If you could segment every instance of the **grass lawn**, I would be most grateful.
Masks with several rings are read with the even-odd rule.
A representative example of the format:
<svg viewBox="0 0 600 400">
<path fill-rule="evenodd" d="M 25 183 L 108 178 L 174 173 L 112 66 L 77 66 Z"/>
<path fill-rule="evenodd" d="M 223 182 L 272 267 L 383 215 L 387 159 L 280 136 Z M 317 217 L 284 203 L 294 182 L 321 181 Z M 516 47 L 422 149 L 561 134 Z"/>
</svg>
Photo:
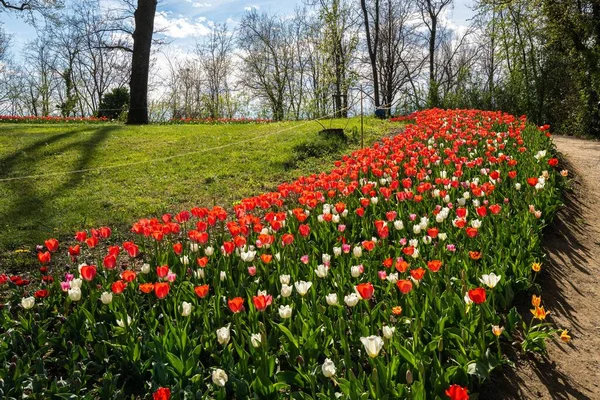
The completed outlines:
<svg viewBox="0 0 600 400">
<path fill-rule="evenodd" d="M 273 189 L 280 183 L 302 175 L 331 169 L 333 160 L 360 147 L 359 137 L 360 119 L 325 121 L 324 126 L 345 128 L 349 141 L 319 135 L 322 126 L 315 122 L 287 122 L 259 125 L 158 125 L 146 126 L 100 125 L 44 125 L 0 124 L 0 254 L 0 269 L 7 262 L 6 253 L 22 247 L 30 247 L 52 236 L 59 238 L 70 237 L 76 229 L 109 225 L 118 233 L 126 232 L 135 220 L 196 205 L 207 206 L 217 204 L 228 207 L 241 198 Z M 389 122 L 365 118 L 365 145 L 370 144 L 390 130 Z M 6 178 L 49 174 L 53 175 L 23 180 L 1 181 Z M 102 168 L 81 173 L 70 173 L 77 170 Z M 130 166 L 111 167 L 130 163 L 138 163 Z"/>
</svg>

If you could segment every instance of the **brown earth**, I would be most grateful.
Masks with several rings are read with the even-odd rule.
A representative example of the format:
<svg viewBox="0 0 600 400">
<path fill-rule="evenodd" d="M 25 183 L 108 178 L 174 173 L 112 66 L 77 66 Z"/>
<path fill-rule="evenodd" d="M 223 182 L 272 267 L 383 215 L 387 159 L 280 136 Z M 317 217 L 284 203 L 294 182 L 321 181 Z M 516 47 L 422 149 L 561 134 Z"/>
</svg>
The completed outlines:
<svg viewBox="0 0 600 400">
<path fill-rule="evenodd" d="M 563 167 L 569 170 L 571 182 L 565 194 L 564 205 L 558 213 L 552 225 L 546 229 L 543 242 L 547 258 L 543 264 L 543 273 L 538 277 L 542 290 L 543 303 L 552 313 L 548 320 L 558 328 L 568 329 L 573 339 L 568 345 L 556 339 L 548 344 L 548 356 L 526 356 L 513 354 L 510 358 L 517 358 L 515 369 L 507 367 L 493 376 L 480 395 L 479 399 L 600 399 L 600 198 L 600 142 L 555 135 L 554 140 Z M 527 312 L 527 299 L 521 299 L 523 308 Z"/>
</svg>

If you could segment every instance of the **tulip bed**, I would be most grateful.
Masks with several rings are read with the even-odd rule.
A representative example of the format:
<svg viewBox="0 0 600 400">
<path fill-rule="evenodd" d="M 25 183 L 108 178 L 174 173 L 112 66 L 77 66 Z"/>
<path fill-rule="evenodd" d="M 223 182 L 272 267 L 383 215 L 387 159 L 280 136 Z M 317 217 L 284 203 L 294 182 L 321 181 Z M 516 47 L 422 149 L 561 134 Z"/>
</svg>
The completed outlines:
<svg viewBox="0 0 600 400">
<path fill-rule="evenodd" d="M 110 121 L 105 117 L 72 117 L 50 116 L 12 116 L 0 115 L 0 123 L 16 123 L 39 124 L 47 124 L 70 123 L 101 123 Z"/>
<path fill-rule="evenodd" d="M 167 122 L 170 124 L 206 124 L 210 125 L 233 124 L 264 124 L 274 122 L 270 119 L 258 118 L 209 118 L 189 118 L 171 119 Z"/>
<path fill-rule="evenodd" d="M 528 125 L 525 120 L 499 112 L 433 109 L 412 114 L 404 132 L 342 158 L 331 172 L 306 177 L 280 185 L 277 191 L 242 200 L 229 210 L 219 207 L 193 209 L 135 222 L 132 241 L 116 243 L 109 227 L 77 232 L 73 243 L 65 244 L 49 238 L 39 252 L 40 273 L 35 276 L 1 276 L 5 299 L 0 326 L 0 392 L 2 398 L 125 398 L 211 398 L 362 399 L 433 398 L 468 399 L 494 368 L 506 362 L 499 341 L 520 340 L 525 350 L 541 349 L 549 332 L 540 298 L 534 298 L 534 319 L 523 322 L 511 305 L 515 292 L 531 289 L 541 257 L 540 234 L 559 206 L 560 190 L 564 180 L 557 171 L 548 128 Z M 59 254 L 68 254 L 71 273 L 65 275 Z"/>
</svg>

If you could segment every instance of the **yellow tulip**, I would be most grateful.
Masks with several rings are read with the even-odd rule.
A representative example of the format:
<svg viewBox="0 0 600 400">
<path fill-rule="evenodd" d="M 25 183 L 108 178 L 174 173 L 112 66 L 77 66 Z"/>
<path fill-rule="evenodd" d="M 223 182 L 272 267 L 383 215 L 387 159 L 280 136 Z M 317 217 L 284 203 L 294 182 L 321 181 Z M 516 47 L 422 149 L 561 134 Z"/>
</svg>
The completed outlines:
<svg viewBox="0 0 600 400">
<path fill-rule="evenodd" d="M 568 330 L 564 329 L 562 333 L 561 332 L 560 338 L 563 342 L 567 343 L 571 340 L 571 336 L 568 334 Z"/>
<path fill-rule="evenodd" d="M 539 307 L 536 306 L 535 309 L 529 311 L 535 316 L 533 317 L 540 320 L 544 320 L 546 317 L 550 312 L 549 311 L 545 311 L 543 306 Z"/>
<path fill-rule="evenodd" d="M 531 302 L 534 307 L 539 307 L 541 303 L 541 296 L 532 295 L 532 300 Z"/>
<path fill-rule="evenodd" d="M 535 272 L 540 272 L 541 270 L 541 263 L 537 262 L 534 262 L 532 265 L 532 270 Z"/>
</svg>

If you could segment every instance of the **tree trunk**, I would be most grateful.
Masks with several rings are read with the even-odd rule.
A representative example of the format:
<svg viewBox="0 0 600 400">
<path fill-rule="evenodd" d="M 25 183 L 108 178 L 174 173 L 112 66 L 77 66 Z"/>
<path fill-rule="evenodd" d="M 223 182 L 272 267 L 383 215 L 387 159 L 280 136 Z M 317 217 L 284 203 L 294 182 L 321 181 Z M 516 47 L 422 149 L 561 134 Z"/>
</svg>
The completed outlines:
<svg viewBox="0 0 600 400">
<path fill-rule="evenodd" d="M 375 0 L 375 19 L 373 29 L 373 40 L 371 37 L 371 33 L 369 16 L 366 4 L 366 0 L 361 0 L 361 7 L 363 12 L 367 45 L 373 79 L 374 95 L 373 93 L 375 107 L 381 106 L 379 92 L 379 79 L 377 67 L 377 56 L 379 33 L 379 0 Z"/>
<path fill-rule="evenodd" d="M 151 46 L 152 42 L 154 20 L 157 4 L 157 0 L 138 0 L 137 8 L 134 14 L 135 22 L 135 30 L 133 34 L 133 47 L 132 66 L 130 84 L 130 103 L 127 124 L 147 124 L 149 120 L 148 117 L 148 84 Z"/>
</svg>

